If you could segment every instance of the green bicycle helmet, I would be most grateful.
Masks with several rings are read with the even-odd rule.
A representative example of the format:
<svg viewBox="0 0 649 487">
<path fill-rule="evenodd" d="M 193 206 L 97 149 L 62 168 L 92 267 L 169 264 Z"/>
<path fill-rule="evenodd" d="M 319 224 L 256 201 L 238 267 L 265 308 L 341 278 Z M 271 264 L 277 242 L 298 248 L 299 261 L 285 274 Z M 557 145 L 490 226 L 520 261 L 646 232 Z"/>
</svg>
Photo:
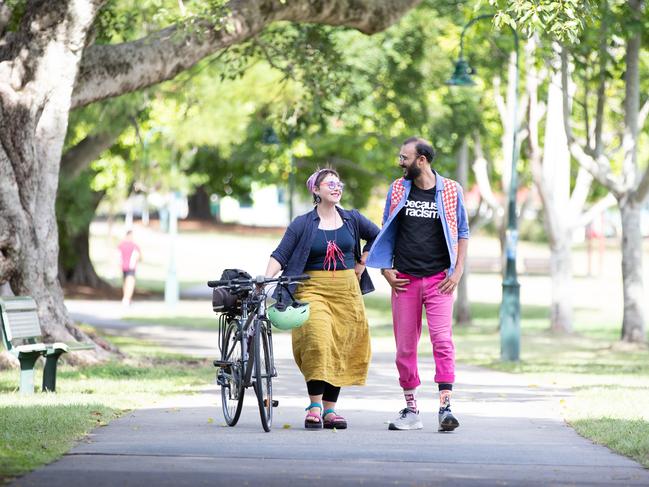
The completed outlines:
<svg viewBox="0 0 649 487">
<path fill-rule="evenodd" d="M 288 305 L 281 302 L 276 302 L 268 308 L 267 315 L 272 324 L 280 330 L 290 330 L 301 326 L 308 320 L 310 312 L 310 307 L 309 303 L 294 300 Z"/>
</svg>

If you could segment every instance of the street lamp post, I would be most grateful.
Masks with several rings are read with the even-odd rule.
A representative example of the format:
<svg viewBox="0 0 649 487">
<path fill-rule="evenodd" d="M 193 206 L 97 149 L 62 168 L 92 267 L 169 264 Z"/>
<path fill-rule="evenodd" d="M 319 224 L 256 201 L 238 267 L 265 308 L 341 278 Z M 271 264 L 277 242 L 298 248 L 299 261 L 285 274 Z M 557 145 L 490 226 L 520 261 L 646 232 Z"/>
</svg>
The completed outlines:
<svg viewBox="0 0 649 487">
<path fill-rule="evenodd" d="M 520 286 L 517 278 L 516 259 L 516 251 L 518 236 L 516 210 L 516 198 L 518 185 L 517 170 L 517 99 L 519 79 L 519 41 L 517 31 L 512 28 L 514 39 L 515 57 L 514 104 L 513 109 L 511 175 L 508 194 L 508 215 L 506 237 L 506 263 L 502 282 L 503 293 L 500 314 L 501 361 L 518 361 L 520 356 Z M 464 37 L 467 29 L 480 20 L 494 18 L 491 14 L 476 17 L 467 23 L 464 27 L 461 34 L 459 58 L 456 62 L 454 72 L 447 84 L 458 86 L 470 86 L 475 84 L 471 76 L 475 72 L 463 57 L 464 51 Z"/>
</svg>

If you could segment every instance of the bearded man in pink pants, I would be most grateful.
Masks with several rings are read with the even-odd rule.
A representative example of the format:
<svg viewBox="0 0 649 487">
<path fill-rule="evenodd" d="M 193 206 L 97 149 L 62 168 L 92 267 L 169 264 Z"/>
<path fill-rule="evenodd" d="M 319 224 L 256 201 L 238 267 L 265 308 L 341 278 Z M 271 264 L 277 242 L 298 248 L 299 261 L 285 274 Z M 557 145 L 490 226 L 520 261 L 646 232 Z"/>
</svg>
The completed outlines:
<svg viewBox="0 0 649 487">
<path fill-rule="evenodd" d="M 452 335 L 453 294 L 461 278 L 468 245 L 469 231 L 461 186 L 456 181 L 440 176 L 431 166 L 436 154 L 430 143 L 418 137 L 411 137 L 404 142 L 399 152 L 399 166 L 404 170 L 404 177 L 393 182 L 388 192 L 383 218 L 383 227 L 376 239 L 367 259 L 367 266 L 378 267 L 392 288 L 392 308 L 394 333 L 397 351 L 396 360 L 400 384 L 403 389 L 406 406 L 389 425 L 389 430 L 406 430 L 423 428 L 416 402 L 416 388 L 421 384 L 417 362 L 417 350 L 422 328 L 422 307 L 425 311 L 435 362 L 435 381 L 438 385 L 440 402 L 438 417 L 438 431 L 453 431 L 460 423 L 451 411 L 451 396 L 455 375 L 455 353 Z"/>
</svg>

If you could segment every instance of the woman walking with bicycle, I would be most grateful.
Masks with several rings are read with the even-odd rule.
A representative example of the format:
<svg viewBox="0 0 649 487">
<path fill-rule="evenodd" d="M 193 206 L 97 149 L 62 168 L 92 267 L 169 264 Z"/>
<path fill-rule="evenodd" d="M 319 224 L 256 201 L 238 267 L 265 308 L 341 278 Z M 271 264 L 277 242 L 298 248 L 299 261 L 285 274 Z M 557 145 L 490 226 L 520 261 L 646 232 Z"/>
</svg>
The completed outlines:
<svg viewBox="0 0 649 487">
<path fill-rule="evenodd" d="M 364 385 L 370 361 L 370 338 L 362 295 L 375 290 L 365 268 L 365 259 L 380 229 L 356 210 L 345 210 L 338 206 L 344 186 L 335 170 L 328 168 L 315 171 L 305 183 L 312 194 L 315 206 L 313 210 L 294 219 L 288 228 L 276 250 L 272 253 L 266 271 L 266 277 L 274 277 L 282 270 L 284 275 L 308 274 L 311 278 L 303 284 L 295 294 L 297 298 L 310 303 L 310 317 L 304 325 L 292 330 L 293 356 L 306 381 L 310 404 L 306 409 L 305 428 L 310 429 L 334 428 L 347 429 L 347 421 L 335 411 L 341 386 Z M 362 251 L 360 240 L 367 241 Z M 290 292 L 296 290 L 294 284 Z"/>
</svg>

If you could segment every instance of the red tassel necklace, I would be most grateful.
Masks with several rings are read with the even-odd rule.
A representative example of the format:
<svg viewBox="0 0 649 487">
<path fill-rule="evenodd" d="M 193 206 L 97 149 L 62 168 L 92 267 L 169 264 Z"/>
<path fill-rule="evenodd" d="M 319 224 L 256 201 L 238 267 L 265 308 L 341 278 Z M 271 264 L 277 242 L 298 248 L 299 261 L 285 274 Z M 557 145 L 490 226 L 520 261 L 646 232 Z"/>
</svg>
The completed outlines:
<svg viewBox="0 0 649 487">
<path fill-rule="evenodd" d="M 336 242 L 337 238 L 337 229 L 334 229 L 334 236 L 333 240 L 328 240 L 327 237 L 326 231 L 322 228 L 327 247 L 323 265 L 323 269 L 329 271 L 333 269 L 334 273 L 337 266 L 338 259 L 346 269 L 346 265 L 344 261 L 344 254 L 339 247 Z"/>
</svg>

